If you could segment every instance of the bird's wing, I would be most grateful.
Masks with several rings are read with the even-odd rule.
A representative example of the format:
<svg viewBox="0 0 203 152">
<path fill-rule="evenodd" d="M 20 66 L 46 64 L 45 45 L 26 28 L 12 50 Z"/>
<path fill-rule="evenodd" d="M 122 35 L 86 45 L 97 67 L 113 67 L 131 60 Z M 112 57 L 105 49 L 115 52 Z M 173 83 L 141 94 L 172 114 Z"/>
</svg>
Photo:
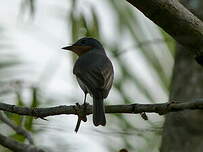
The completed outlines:
<svg viewBox="0 0 203 152">
<path fill-rule="evenodd" d="M 111 62 L 108 58 L 107 56 L 101 55 L 95 55 L 91 56 L 91 55 L 86 58 L 88 59 L 81 58 L 77 61 L 74 67 L 73 73 L 85 84 L 90 91 L 90 94 L 97 98 L 105 98 L 107 97 L 112 85 L 113 79 L 113 67 Z"/>
<path fill-rule="evenodd" d="M 105 98 L 107 97 L 110 90 L 112 86 L 114 76 L 114 72 L 113 67 L 111 62 L 107 57 L 105 64 L 103 65 L 103 69 L 102 67 L 101 73 L 104 79 L 104 83 L 103 88 L 105 88 L 104 92 Z"/>
</svg>

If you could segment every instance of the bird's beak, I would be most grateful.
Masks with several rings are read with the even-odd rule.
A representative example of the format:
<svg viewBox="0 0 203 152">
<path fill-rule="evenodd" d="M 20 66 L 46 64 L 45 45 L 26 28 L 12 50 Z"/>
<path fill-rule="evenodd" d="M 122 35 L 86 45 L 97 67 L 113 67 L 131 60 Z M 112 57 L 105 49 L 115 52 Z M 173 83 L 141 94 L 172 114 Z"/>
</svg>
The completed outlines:
<svg viewBox="0 0 203 152">
<path fill-rule="evenodd" d="M 67 47 L 64 47 L 61 49 L 69 50 L 74 52 L 79 51 L 87 48 L 86 46 L 78 46 L 78 45 L 67 46 Z M 89 48 L 89 47 L 88 47 Z"/>
<path fill-rule="evenodd" d="M 73 46 L 67 46 L 60 49 L 68 50 L 72 50 L 73 52 Z"/>
<path fill-rule="evenodd" d="M 63 47 L 62 49 L 68 50 L 72 51 L 76 53 L 80 51 L 82 52 L 85 51 L 85 52 L 90 50 L 92 47 L 90 46 L 81 46 L 77 45 L 73 45 L 71 46 Z"/>
</svg>

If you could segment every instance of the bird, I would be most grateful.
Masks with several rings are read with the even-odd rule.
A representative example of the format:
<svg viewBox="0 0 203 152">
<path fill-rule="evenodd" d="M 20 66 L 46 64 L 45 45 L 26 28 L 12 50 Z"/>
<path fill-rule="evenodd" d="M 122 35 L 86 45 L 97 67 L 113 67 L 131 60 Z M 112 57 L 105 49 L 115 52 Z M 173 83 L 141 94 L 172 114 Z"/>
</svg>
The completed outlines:
<svg viewBox="0 0 203 152">
<path fill-rule="evenodd" d="M 73 68 L 73 73 L 76 77 L 78 83 L 80 87 L 83 91 L 85 95 L 84 100 L 84 105 L 86 102 L 86 98 L 87 94 L 91 94 L 90 95 L 93 99 L 93 110 L 92 108 L 93 116 L 93 124 L 96 126 L 100 126 L 98 125 L 105 126 L 106 124 L 105 111 L 104 100 L 108 95 L 112 87 L 114 76 L 114 71 L 112 63 L 108 57 L 107 56 L 104 48 L 100 42 L 94 38 L 88 37 L 84 37 L 75 42 L 73 45 L 64 47 L 61 49 L 69 50 L 77 54 L 78 56 Z"/>
</svg>

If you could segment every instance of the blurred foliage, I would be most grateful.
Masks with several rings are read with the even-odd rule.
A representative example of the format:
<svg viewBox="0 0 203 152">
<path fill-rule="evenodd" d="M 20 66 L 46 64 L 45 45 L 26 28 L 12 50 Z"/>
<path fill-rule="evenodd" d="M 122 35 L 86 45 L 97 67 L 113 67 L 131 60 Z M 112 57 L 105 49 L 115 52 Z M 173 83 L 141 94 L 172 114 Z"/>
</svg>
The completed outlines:
<svg viewBox="0 0 203 152">
<path fill-rule="evenodd" d="M 128 92 L 126 89 L 126 84 L 128 83 L 132 85 L 141 92 L 148 102 L 155 103 L 157 99 L 152 95 L 151 90 L 141 78 L 142 76 L 132 73 L 130 68 L 123 56 L 130 51 L 136 54 L 138 50 L 141 58 L 142 57 L 149 69 L 154 72 L 156 77 L 159 81 L 160 88 L 162 88 L 167 95 L 170 82 L 171 74 L 166 73 L 167 63 L 163 63 L 168 57 L 162 54 L 162 51 L 168 51 L 166 54 L 174 55 L 175 48 L 173 39 L 166 33 L 162 30 L 156 27 L 144 27 L 149 29 L 145 30 L 140 23 L 137 13 L 134 8 L 125 1 L 121 0 L 105 0 L 114 15 L 114 20 L 117 21 L 116 28 L 118 32 L 116 35 L 117 41 L 109 43 L 101 33 L 102 22 L 97 10 L 91 2 L 86 2 L 86 8 L 90 13 L 87 15 L 81 8 L 80 0 L 69 1 L 70 7 L 67 14 L 67 24 L 71 24 L 70 29 L 66 29 L 71 31 L 71 40 L 74 42 L 85 35 L 99 39 L 104 45 L 116 62 L 116 70 L 119 70 L 120 76 L 114 80 L 114 88 L 119 94 L 120 100 L 124 104 L 128 104 L 137 102 L 136 94 L 129 97 Z M 111 143 L 112 137 L 118 137 L 121 141 L 123 148 L 129 151 L 137 151 L 142 152 L 146 151 L 157 152 L 159 147 L 159 140 L 154 140 L 154 138 L 159 139 L 161 122 L 156 124 L 150 120 L 147 121 L 141 120 L 137 121 L 131 117 L 129 118 L 121 114 L 113 114 L 110 119 L 114 122 L 109 125 L 108 133 L 103 133 L 106 141 L 105 143 L 109 151 L 119 151 L 119 147 Z M 15 88 L 14 94 L 16 95 L 16 104 L 20 106 L 38 107 L 42 102 L 38 95 L 39 91 L 38 87 L 29 86 L 29 91 L 31 94 L 31 103 L 26 105 L 23 96 L 23 88 L 18 85 L 18 89 Z M 33 126 L 34 118 L 30 117 L 24 117 L 6 113 L 16 124 L 25 126 L 24 127 L 33 133 L 39 132 Z M 1 86 L 6 82 L 10 83 L 12 80 L 7 81 L 2 78 L 8 76 L 1 72 L 1 71 L 12 66 L 16 66 L 19 62 L 10 58 L 3 60 L 9 55 L 1 54 L 0 69 Z M 31 16 L 33 18 L 36 10 L 36 5 L 34 0 L 22 0 L 21 7 L 21 15 L 24 15 L 25 11 L 29 11 Z M 122 48 L 123 43 L 118 43 L 124 41 L 123 37 L 127 34 L 132 42 L 130 48 Z M 160 38 L 148 39 L 146 35 L 151 35 L 152 38 L 154 33 L 150 33 L 150 28 L 156 28 Z M 14 133 L 9 135 L 20 141 L 25 141 L 25 138 Z M 141 129 L 135 125 L 141 121 L 143 121 L 146 127 Z M 155 49 L 163 49 L 159 46 L 160 44 L 165 46 L 166 50 L 158 50 L 159 55 Z M 0 87 L 0 94 L 4 94 L 5 87 Z M 2 43 L 0 39 L 0 49 L 8 46 Z M 136 140 L 141 140 L 144 144 L 139 146 Z M 3 31 L 1 28 L 0 33 Z M 7 39 L 2 37 L 1 39 Z M 164 61 L 160 62 L 160 60 Z"/>
<path fill-rule="evenodd" d="M 11 50 L 13 49 L 13 45 L 8 41 L 12 41 L 7 34 L 6 36 L 6 29 L 1 26 L 0 27 L 0 36 L 1 34 L 0 41 L 0 76 L 0 96 L 2 96 L 10 92 L 12 89 L 10 82 L 11 82 L 10 76 L 13 74 L 13 68 L 14 68 L 20 64 L 20 60 L 19 62 L 17 55 L 13 54 L 12 51 L 8 51 L 6 50 Z"/>
<path fill-rule="evenodd" d="M 36 6 L 35 7 L 36 0 L 21 0 L 20 9 L 20 15 L 21 17 L 26 14 L 27 11 L 29 15 L 29 17 L 34 18 Z"/>
<path fill-rule="evenodd" d="M 16 97 L 16 105 L 21 106 L 35 107 L 39 106 L 41 102 L 39 101 L 37 96 L 38 88 L 30 88 L 31 98 L 31 103 L 30 105 L 26 105 L 24 99 L 22 95 L 23 93 L 24 85 L 22 81 L 17 79 L 12 75 L 15 73 L 15 69 L 22 64 L 18 56 L 13 50 L 16 47 L 12 45 L 12 41 L 8 35 L 6 35 L 6 29 L 0 27 L 0 33 L 1 37 L 0 42 L 0 50 L 1 48 L 0 55 L 0 94 L 1 100 L 5 101 L 4 100 L 4 96 L 10 96 L 15 95 Z M 28 130 L 34 133 L 38 132 L 37 131 L 33 129 L 33 117 L 25 117 L 9 113 L 6 113 L 8 117 L 18 125 L 22 126 Z M 25 137 L 21 135 L 11 132 L 10 132 L 9 136 L 19 141 L 25 142 Z M 0 150 L 1 152 L 5 152 L 9 151 L 8 149 L 4 149 L 4 148 L 0 146 Z M 0 125 L 1 127 L 2 123 L 0 120 Z"/>
</svg>

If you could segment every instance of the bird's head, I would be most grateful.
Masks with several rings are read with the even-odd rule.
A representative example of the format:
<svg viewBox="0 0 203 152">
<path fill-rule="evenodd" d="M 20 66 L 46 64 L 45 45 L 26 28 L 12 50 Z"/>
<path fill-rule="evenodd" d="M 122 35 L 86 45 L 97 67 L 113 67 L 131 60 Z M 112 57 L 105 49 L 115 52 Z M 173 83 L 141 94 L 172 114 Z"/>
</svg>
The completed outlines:
<svg viewBox="0 0 203 152">
<path fill-rule="evenodd" d="M 103 47 L 101 43 L 97 40 L 93 38 L 85 37 L 80 39 L 72 45 L 71 46 L 63 47 L 62 49 L 73 51 L 75 53 L 79 56 L 80 56 L 85 53 L 91 50 L 91 49 L 95 49 L 94 48 L 103 50 Z"/>
</svg>

